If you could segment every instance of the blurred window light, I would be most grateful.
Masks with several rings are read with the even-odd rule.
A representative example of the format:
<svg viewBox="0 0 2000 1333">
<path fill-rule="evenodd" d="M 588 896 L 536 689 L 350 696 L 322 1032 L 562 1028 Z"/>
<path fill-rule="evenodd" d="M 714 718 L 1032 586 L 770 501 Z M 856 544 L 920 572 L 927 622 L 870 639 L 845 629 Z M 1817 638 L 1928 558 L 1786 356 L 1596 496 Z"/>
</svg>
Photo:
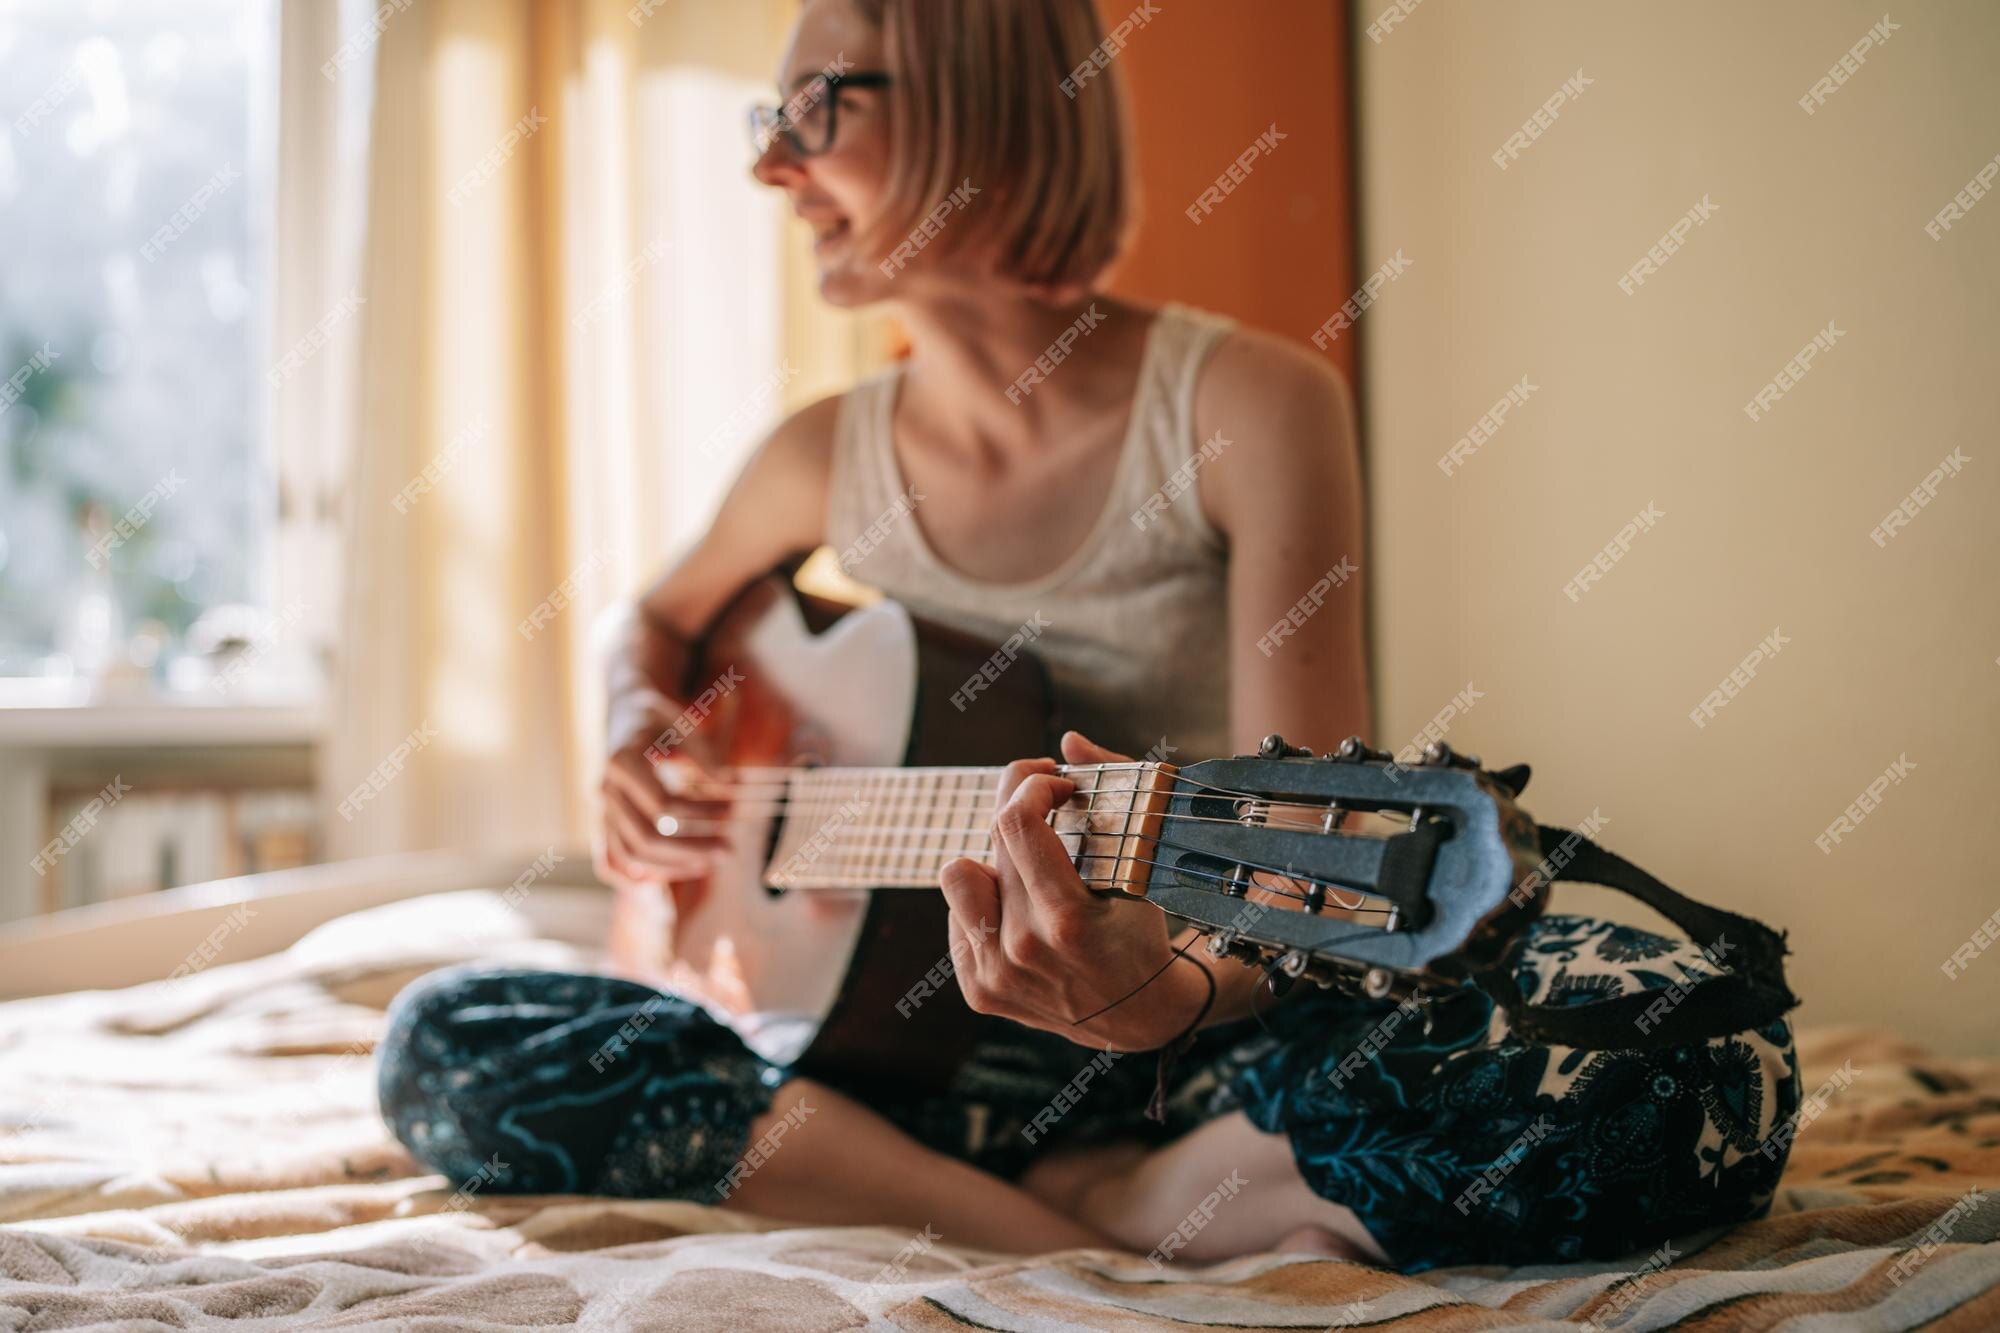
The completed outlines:
<svg viewBox="0 0 2000 1333">
<path fill-rule="evenodd" d="M 277 121 L 278 0 L 0 0 L 0 562 L 0 675 L 138 676 L 163 684 L 198 620 L 223 607 L 276 609 L 268 569 L 278 521 L 272 449 L 264 431 Z"/>
</svg>

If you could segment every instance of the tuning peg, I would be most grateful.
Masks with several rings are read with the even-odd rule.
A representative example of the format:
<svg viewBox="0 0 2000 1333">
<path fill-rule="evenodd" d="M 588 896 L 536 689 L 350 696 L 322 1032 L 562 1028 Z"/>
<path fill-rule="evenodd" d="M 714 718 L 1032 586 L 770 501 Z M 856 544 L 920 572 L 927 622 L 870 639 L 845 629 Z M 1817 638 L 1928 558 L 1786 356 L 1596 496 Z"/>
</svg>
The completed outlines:
<svg viewBox="0 0 2000 1333">
<path fill-rule="evenodd" d="M 1259 757 L 1267 759 L 1300 758 L 1313 758 L 1313 752 L 1307 747 L 1298 747 L 1290 746 L 1279 733 L 1273 733 L 1264 737 L 1259 747 Z"/>
<path fill-rule="evenodd" d="M 1375 750 L 1367 746 L 1357 734 L 1344 739 L 1336 750 L 1325 755 L 1326 759 L 1345 762 L 1386 761 L 1394 757 L 1387 751 Z"/>
<path fill-rule="evenodd" d="M 1429 766 L 1466 768 L 1475 770 L 1481 768 L 1481 760 L 1477 755 L 1458 754 L 1448 742 L 1435 741 L 1426 745 L 1421 762 Z"/>
</svg>

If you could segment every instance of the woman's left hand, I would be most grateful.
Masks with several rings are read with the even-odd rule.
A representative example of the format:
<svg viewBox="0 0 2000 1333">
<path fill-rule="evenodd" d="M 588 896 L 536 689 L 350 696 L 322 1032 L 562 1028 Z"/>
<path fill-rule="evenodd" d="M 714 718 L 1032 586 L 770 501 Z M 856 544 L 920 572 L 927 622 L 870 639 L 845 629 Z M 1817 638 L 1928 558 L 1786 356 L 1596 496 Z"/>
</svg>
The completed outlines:
<svg viewBox="0 0 2000 1333">
<path fill-rule="evenodd" d="M 1081 1044 L 1126 1051 L 1158 1048 L 1175 1038 L 1193 1021 L 1209 991 L 1195 964 L 1165 968 L 1173 953 L 1167 917 L 1155 908 L 1092 891 L 1083 882 L 1047 816 L 1073 794 L 1076 784 L 1056 774 L 1053 760 L 1019 760 L 1005 769 L 994 827 L 994 868 L 960 857 L 942 867 L 940 883 L 949 907 L 950 952 L 962 992 L 971 1009 L 1060 1034 Z M 1069 731 L 1062 739 L 1063 758 L 1071 765 L 1130 762 Z M 1073 1021 L 1094 1013 L 1140 987 L 1134 995 L 1080 1026 Z"/>
</svg>

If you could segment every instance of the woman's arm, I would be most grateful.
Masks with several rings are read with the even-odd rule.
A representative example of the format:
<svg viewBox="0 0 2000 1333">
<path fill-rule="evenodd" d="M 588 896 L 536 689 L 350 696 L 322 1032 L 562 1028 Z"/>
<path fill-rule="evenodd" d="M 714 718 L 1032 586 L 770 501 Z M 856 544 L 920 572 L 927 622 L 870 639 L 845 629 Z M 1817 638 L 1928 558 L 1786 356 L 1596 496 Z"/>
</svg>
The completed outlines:
<svg viewBox="0 0 2000 1333">
<path fill-rule="evenodd" d="M 1198 475 L 1198 495 L 1204 511 L 1229 544 L 1228 580 L 1232 739 L 1238 753 L 1251 753 L 1263 736 L 1278 731 L 1291 742 L 1326 751 L 1350 734 L 1370 734 L 1365 629 L 1361 474 L 1352 405 L 1344 381 L 1302 348 L 1267 335 L 1243 332 L 1226 340 L 1214 353 L 1196 397 L 1196 427 L 1205 441 L 1218 433 L 1233 443 Z"/>
<path fill-rule="evenodd" d="M 1360 465 L 1351 395 L 1339 376 L 1305 349 L 1265 333 L 1237 332 L 1215 349 L 1197 392 L 1194 424 L 1202 441 L 1219 435 L 1231 445 L 1198 475 L 1197 495 L 1209 520 L 1228 542 L 1230 717 L 1234 753 L 1254 753 L 1263 736 L 1277 732 L 1291 743 L 1329 751 L 1348 735 L 1370 736 L 1363 580 L 1364 540 Z M 1260 973 L 1193 948 L 1187 952 L 1215 978 L 1218 995 L 1204 1026 L 1247 1016 Z M 1198 1008 L 1205 985 L 1182 963 L 1179 1001 L 1191 1012 Z M 1253 890 L 1251 900 L 1279 901 Z M 1175 936 L 1176 947 L 1193 932 Z"/>
<path fill-rule="evenodd" d="M 683 836 L 667 839 L 656 828 L 662 814 L 684 819 L 720 814 L 716 806 L 671 795 L 647 750 L 680 719 L 685 702 L 679 699 L 694 638 L 743 586 L 787 557 L 818 546 L 823 538 L 832 435 L 839 398 L 828 398 L 802 410 L 778 426 L 743 467 L 708 530 L 654 586 L 610 625 L 606 645 L 608 758 L 601 786 L 603 813 L 597 844 L 598 873 L 611 881 L 654 883 L 701 873 L 718 839 Z M 675 747 L 694 756 L 676 761 L 683 767 L 698 764 L 704 750 L 696 737 Z"/>
</svg>

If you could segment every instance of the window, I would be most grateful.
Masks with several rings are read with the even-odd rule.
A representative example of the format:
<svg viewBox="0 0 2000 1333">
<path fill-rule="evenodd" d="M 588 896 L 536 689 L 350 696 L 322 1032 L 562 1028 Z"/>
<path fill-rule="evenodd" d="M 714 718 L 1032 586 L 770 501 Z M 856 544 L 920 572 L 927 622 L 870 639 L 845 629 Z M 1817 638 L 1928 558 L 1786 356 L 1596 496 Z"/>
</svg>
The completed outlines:
<svg viewBox="0 0 2000 1333">
<path fill-rule="evenodd" d="M 162 686 L 186 682 L 189 667 L 212 671 L 224 652 L 274 635 L 275 474 L 267 430 L 278 22 L 277 0 L 177 0 L 173 3 L 0 0 L 0 294 L 0 675 L 147 678 Z"/>
<path fill-rule="evenodd" d="M 295 864 L 313 858 L 312 764 L 324 720 L 314 653 L 337 612 L 333 539 L 354 325 L 329 316 L 356 279 L 372 67 L 369 0 L 0 0 L 0 861 L 37 870 L 0 881 L 0 920 L 202 878 Z M 357 56 L 329 75 L 323 67 L 351 31 Z M 66 842 L 80 817 L 91 825 L 87 841 Z"/>
</svg>

